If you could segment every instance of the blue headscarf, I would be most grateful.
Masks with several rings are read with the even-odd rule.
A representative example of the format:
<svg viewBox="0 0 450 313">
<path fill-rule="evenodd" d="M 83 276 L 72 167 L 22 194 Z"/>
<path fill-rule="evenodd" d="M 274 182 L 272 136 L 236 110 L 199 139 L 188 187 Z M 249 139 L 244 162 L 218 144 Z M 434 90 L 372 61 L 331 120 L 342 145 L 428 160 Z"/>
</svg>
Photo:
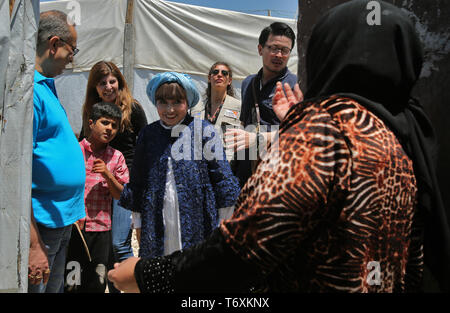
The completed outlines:
<svg viewBox="0 0 450 313">
<path fill-rule="evenodd" d="M 186 74 L 183 74 L 175 72 L 164 72 L 156 75 L 151 79 L 147 86 L 146 91 L 149 98 L 154 105 L 156 105 L 155 95 L 157 90 L 161 85 L 165 83 L 176 82 L 180 84 L 186 92 L 188 107 L 191 108 L 195 106 L 198 102 L 200 97 L 197 89 L 190 76 Z"/>
</svg>

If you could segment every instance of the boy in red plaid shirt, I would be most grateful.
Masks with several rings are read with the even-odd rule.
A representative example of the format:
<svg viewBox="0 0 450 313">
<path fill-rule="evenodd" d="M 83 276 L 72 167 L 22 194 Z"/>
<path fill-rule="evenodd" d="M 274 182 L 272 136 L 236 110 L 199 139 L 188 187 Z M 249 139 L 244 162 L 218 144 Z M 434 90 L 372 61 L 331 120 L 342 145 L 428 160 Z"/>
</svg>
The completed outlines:
<svg viewBox="0 0 450 313">
<path fill-rule="evenodd" d="M 119 199 L 123 188 L 123 184 L 128 183 L 129 174 L 124 157 L 121 152 L 109 146 L 109 142 L 113 140 L 119 128 L 121 119 L 121 110 L 115 103 L 100 102 L 93 105 L 89 121 L 90 134 L 80 142 L 85 161 L 86 172 L 85 195 L 86 218 L 76 221 L 79 227 L 88 247 L 92 261 L 89 260 L 80 235 L 73 233 L 68 252 L 67 262 L 75 261 L 79 262 L 81 269 L 81 279 L 79 287 L 66 286 L 66 291 L 90 292 L 105 292 L 106 282 L 106 268 L 110 252 L 111 240 L 111 206 L 112 198 Z"/>
</svg>

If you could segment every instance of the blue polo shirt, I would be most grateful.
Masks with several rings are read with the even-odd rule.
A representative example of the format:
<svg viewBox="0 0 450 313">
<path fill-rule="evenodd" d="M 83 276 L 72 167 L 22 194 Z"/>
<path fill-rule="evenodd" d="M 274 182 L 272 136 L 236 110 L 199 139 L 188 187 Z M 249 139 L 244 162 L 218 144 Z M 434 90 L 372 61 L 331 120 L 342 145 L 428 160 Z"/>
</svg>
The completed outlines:
<svg viewBox="0 0 450 313">
<path fill-rule="evenodd" d="M 58 228 L 72 224 L 85 216 L 84 198 L 85 168 L 83 154 L 69 123 L 66 113 L 57 96 L 54 79 L 45 77 L 35 70 L 33 103 L 34 107 L 33 134 L 32 186 L 32 204 L 35 218 L 38 223 L 50 228 Z"/>
</svg>

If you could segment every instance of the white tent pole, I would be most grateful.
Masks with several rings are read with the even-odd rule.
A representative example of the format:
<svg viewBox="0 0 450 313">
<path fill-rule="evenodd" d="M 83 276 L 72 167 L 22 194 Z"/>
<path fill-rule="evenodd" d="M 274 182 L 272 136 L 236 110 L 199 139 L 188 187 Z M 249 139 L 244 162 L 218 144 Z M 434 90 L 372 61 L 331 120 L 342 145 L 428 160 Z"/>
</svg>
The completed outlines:
<svg viewBox="0 0 450 313">
<path fill-rule="evenodd" d="M 135 47 L 135 36 L 134 31 L 133 20 L 134 0 L 127 0 L 127 9 L 125 23 L 124 34 L 123 57 L 123 73 L 129 87 L 131 93 L 133 93 L 134 85 L 134 77 Z"/>
</svg>

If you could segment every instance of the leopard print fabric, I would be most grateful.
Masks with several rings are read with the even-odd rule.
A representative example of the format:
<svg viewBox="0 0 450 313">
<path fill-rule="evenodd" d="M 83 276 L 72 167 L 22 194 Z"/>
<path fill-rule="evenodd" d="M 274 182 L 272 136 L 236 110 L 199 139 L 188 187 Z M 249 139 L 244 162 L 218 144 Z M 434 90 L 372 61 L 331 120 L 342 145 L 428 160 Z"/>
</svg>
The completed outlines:
<svg viewBox="0 0 450 313">
<path fill-rule="evenodd" d="M 232 219 L 222 222 L 220 228 L 229 245 L 242 259 L 258 267 L 267 277 L 267 283 L 271 291 L 332 292 L 401 292 L 415 289 L 420 285 L 423 265 L 422 243 L 420 232 L 414 231 L 417 215 L 415 210 L 417 189 L 411 161 L 394 135 L 381 120 L 352 99 L 334 96 L 320 102 L 299 105 L 290 112 L 281 126 L 278 145 L 274 144 L 242 191 Z"/>
</svg>

